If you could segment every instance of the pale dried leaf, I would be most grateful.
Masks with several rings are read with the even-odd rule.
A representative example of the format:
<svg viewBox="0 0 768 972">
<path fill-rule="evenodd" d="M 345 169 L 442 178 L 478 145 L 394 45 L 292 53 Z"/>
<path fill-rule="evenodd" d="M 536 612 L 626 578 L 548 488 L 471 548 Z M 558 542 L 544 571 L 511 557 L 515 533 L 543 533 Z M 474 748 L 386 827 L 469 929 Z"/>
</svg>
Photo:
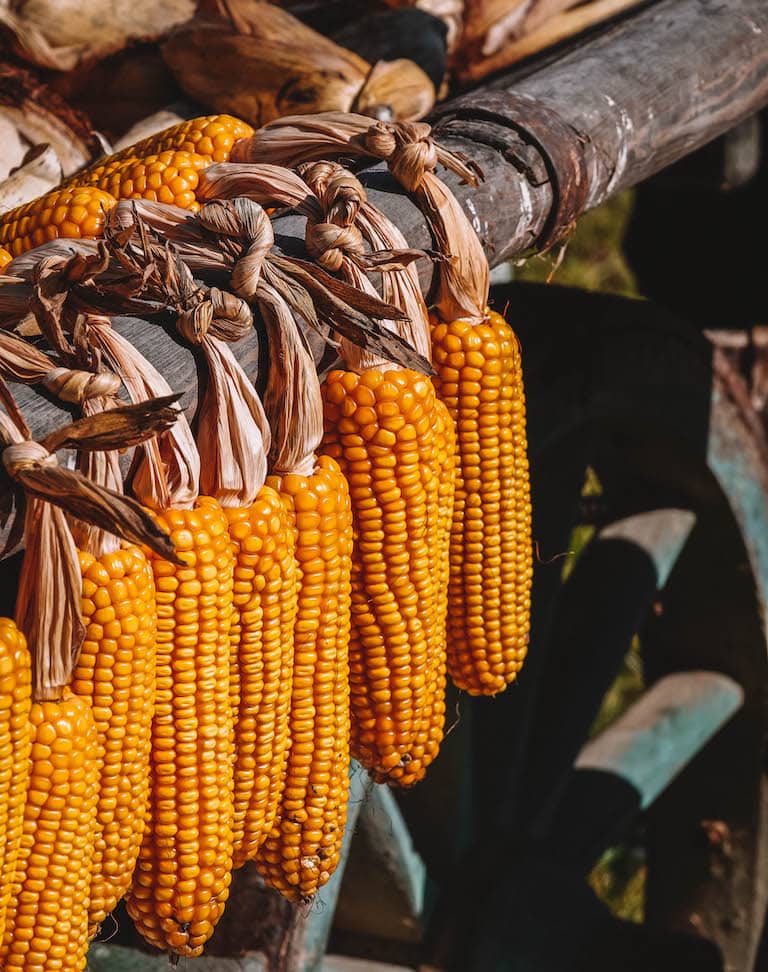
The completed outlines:
<svg viewBox="0 0 768 972">
<path fill-rule="evenodd" d="M 61 182 L 63 175 L 61 165 L 55 152 L 50 145 L 42 145 L 33 156 L 0 183 L 0 214 L 5 213 L 45 194 Z"/>
<path fill-rule="evenodd" d="M 0 110 L 5 118 L 11 121 L 19 134 L 29 146 L 50 145 L 58 160 L 64 175 L 70 175 L 101 154 L 98 142 L 94 137 L 89 119 L 81 112 L 73 109 L 56 91 L 41 81 L 38 75 L 19 66 L 12 61 L 0 62 Z M 4 1 L 0 6 L 0 26 L 11 9 L 18 11 L 20 3 Z"/>
<path fill-rule="evenodd" d="M 146 505 L 154 509 L 191 508 L 199 494 L 200 458 L 185 415 L 181 414 L 167 433 L 143 445 L 143 457 L 132 483 L 134 494 Z M 151 399 L 175 394 L 161 374 L 121 335 L 107 324 L 99 323 L 89 327 L 89 340 L 104 356 L 112 368 L 122 379 L 131 400 L 135 404 Z"/>
<path fill-rule="evenodd" d="M 201 491 L 218 499 L 225 507 L 248 507 L 254 502 L 267 474 L 267 454 L 271 445 L 269 428 L 262 404 L 250 382 L 227 345 L 222 341 L 209 337 L 203 343 L 208 369 L 208 383 L 199 413 L 197 439 L 201 462 Z"/>
<path fill-rule="evenodd" d="M 187 20 L 194 12 L 194 0 L 165 0 L 161 3 L 150 0 L 25 0 L 11 0 L 0 7 L 0 20 L 13 35 L 17 52 L 24 58 L 39 66 L 62 71 L 70 70 L 86 59 L 98 59 L 123 48 L 132 41 L 155 39 L 164 35 L 173 27 Z"/>
<path fill-rule="evenodd" d="M 85 632 L 81 617 L 82 582 L 77 553 L 63 510 L 44 501 L 30 497 L 27 501 L 24 529 L 26 547 L 19 577 L 15 619 L 26 638 L 33 661 L 33 692 L 36 699 L 54 697 L 69 682 Z"/>
<path fill-rule="evenodd" d="M 432 81 L 416 63 L 406 58 L 390 61 L 378 61 L 372 68 L 351 106 L 351 110 L 371 117 L 386 120 L 397 119 L 407 121 L 421 119 L 430 112 L 436 100 L 436 92 Z"/>
<path fill-rule="evenodd" d="M 323 405 L 319 381 L 312 356 L 303 340 L 292 314 L 280 294 L 267 283 L 262 280 L 260 305 L 267 332 L 270 354 L 270 368 L 264 396 L 264 407 L 273 436 L 269 454 L 270 468 L 276 474 L 296 473 L 302 475 L 311 474 L 315 464 L 315 453 L 323 437 Z"/>
</svg>

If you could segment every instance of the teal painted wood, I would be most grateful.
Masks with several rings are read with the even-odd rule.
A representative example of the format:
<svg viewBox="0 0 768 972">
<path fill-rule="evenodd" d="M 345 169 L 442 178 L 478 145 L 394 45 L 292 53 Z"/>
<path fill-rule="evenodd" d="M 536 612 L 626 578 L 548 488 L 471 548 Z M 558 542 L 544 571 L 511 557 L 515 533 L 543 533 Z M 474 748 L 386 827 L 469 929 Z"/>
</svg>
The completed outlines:
<svg viewBox="0 0 768 972">
<path fill-rule="evenodd" d="M 409 830 L 392 792 L 384 786 L 375 786 L 361 811 L 358 827 L 366 832 L 370 845 L 377 853 L 381 866 L 389 875 L 395 892 L 402 898 L 403 913 L 414 919 L 420 916 L 423 909 L 426 878 L 426 866 L 414 847 Z"/>
<path fill-rule="evenodd" d="M 707 454 L 708 463 L 726 497 L 739 526 L 753 572 L 759 599 L 763 609 L 762 619 L 764 632 L 768 641 L 768 458 L 765 440 L 757 437 L 750 425 L 750 417 L 745 408 L 746 403 L 741 403 L 725 390 L 721 383 L 716 381 L 713 386 L 713 393 Z"/>
<path fill-rule="evenodd" d="M 322 966 L 339 893 L 351 847 L 353 833 L 361 810 L 368 798 L 373 784 L 368 775 L 354 760 L 350 769 L 350 787 L 347 822 L 339 863 L 334 874 L 303 913 L 299 911 L 296 922 L 291 931 L 287 949 L 286 968 L 293 972 L 320 972 Z"/>
<path fill-rule="evenodd" d="M 164 956 L 153 956 L 130 948 L 100 943 L 91 946 L 88 955 L 88 972 L 168 972 L 170 967 L 168 958 Z M 266 966 L 259 956 L 236 958 L 224 958 L 217 956 L 202 956 L 189 963 L 189 968 L 195 972 L 266 972 Z"/>
<path fill-rule="evenodd" d="M 661 679 L 609 727 L 584 746 L 575 763 L 576 768 L 602 770 L 615 773 L 633 785 L 641 795 L 641 806 L 646 809 L 743 704 L 744 690 L 731 678 L 718 672 L 692 671 L 668 675 Z"/>
<path fill-rule="evenodd" d="M 663 588 L 695 523 L 695 515 L 688 510 L 672 509 L 661 509 L 638 514 L 612 523 L 600 530 L 600 538 L 623 539 L 642 547 L 652 560 L 656 570 L 658 589 Z"/>
</svg>

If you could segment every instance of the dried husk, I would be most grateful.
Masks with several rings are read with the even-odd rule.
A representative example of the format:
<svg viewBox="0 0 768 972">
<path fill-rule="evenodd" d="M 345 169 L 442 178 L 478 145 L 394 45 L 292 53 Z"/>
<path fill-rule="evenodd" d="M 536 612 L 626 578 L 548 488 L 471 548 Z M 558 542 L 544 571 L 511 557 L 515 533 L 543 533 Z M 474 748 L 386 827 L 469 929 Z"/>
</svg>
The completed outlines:
<svg viewBox="0 0 768 972">
<path fill-rule="evenodd" d="M 61 182 L 63 175 L 60 162 L 53 149 L 48 144 L 30 152 L 26 162 L 0 183 L 0 213 L 6 212 L 47 193 Z"/>
<path fill-rule="evenodd" d="M 132 491 L 143 504 L 151 509 L 162 511 L 171 508 L 192 508 L 199 494 L 200 459 L 190 427 L 184 415 L 180 414 L 178 419 L 168 431 L 144 445 L 142 457 L 132 481 Z M 137 404 L 153 398 L 161 398 L 174 393 L 161 374 L 121 335 L 104 319 L 93 319 L 87 329 L 87 340 L 92 347 L 104 356 L 112 368 L 121 378 L 133 403 Z"/>
<path fill-rule="evenodd" d="M 156 223 L 173 243 L 180 256 L 190 267 L 233 270 L 232 288 L 247 300 L 258 299 L 258 280 L 247 273 L 247 256 L 254 239 L 249 221 L 256 197 L 272 200 L 277 192 L 285 202 L 296 202 L 299 211 L 319 212 L 309 189 L 296 174 L 273 166 L 265 167 L 280 174 L 275 191 L 270 188 L 269 175 L 258 166 L 234 166 L 227 163 L 217 167 L 216 190 L 225 198 L 244 190 L 253 198 L 223 199 L 209 202 L 191 219 L 188 214 L 173 225 L 177 214 L 163 214 L 156 206 L 129 208 L 119 203 L 109 224 L 124 235 L 124 247 L 132 247 L 132 232 L 145 223 L 150 228 Z M 399 308 L 383 301 L 376 295 L 359 291 L 304 261 L 279 255 L 272 250 L 260 271 L 272 286 L 284 294 L 290 306 L 325 338 L 324 326 L 331 327 L 363 347 L 367 347 L 391 361 L 430 374 L 432 366 L 401 337 L 383 327 L 376 319 L 400 319 L 405 315 Z M 232 182 L 228 181 L 229 169 L 235 170 Z M 247 184 L 248 175 L 253 175 L 252 187 Z"/>
<path fill-rule="evenodd" d="M 156 39 L 164 35 L 175 25 L 187 20 L 194 12 L 194 0 L 122 0 L 8 0 L 0 1 L 0 23 L 10 32 L 14 49 L 20 57 L 41 67 L 62 71 L 69 71 L 85 60 L 101 58 L 124 47 L 132 41 Z"/>
<path fill-rule="evenodd" d="M 39 383 L 63 402 L 79 404 L 83 415 L 87 417 L 121 406 L 118 394 L 121 384 L 119 377 L 113 373 L 55 367 L 50 359 L 27 343 L 7 333 L 0 333 L 0 364 L 6 376 L 28 384 Z M 123 493 L 123 479 L 117 450 L 79 451 L 78 458 L 78 469 L 88 480 L 117 493 Z M 71 517 L 70 526 L 77 547 L 98 557 L 120 548 L 120 538 L 101 526 Z M 48 373 L 41 373 L 47 364 Z"/>
<path fill-rule="evenodd" d="M 360 96 L 373 111 L 388 108 L 394 118 L 417 118 L 430 109 L 434 101 L 434 89 L 428 77 L 414 64 L 374 68 L 364 60 L 301 23 L 286 11 L 271 4 L 232 0 L 224 5 L 211 4 L 195 18 L 179 28 L 162 44 L 162 53 L 185 93 L 218 111 L 230 112 L 258 126 L 286 114 L 329 110 L 346 111 L 355 109 Z M 375 100 L 380 97 L 389 99 L 381 103 Z"/>
<path fill-rule="evenodd" d="M 404 57 L 390 61 L 380 60 L 373 65 L 349 109 L 371 117 L 386 120 L 418 120 L 429 113 L 436 101 L 436 90 L 431 80 L 415 62 Z"/>
<path fill-rule="evenodd" d="M 439 162 L 469 182 L 476 183 L 476 175 L 461 158 L 442 148 L 432 140 L 430 127 L 423 123 L 370 123 L 361 116 L 340 116 L 331 114 L 304 118 L 300 117 L 280 119 L 240 144 L 235 162 L 257 157 L 268 163 L 291 165 L 354 154 L 386 160 L 393 174 L 408 192 L 412 193 L 429 223 L 439 251 L 446 259 L 438 265 L 438 283 L 433 303 L 444 320 L 464 319 L 475 323 L 483 319 L 489 288 L 489 267 L 480 241 L 467 216 L 455 197 L 434 171 Z"/>
<path fill-rule="evenodd" d="M 427 309 L 422 295 L 414 260 L 426 256 L 434 258 L 435 254 L 409 249 L 406 238 L 393 223 L 368 201 L 363 187 L 357 178 L 335 162 L 306 163 L 299 172 L 307 183 L 313 188 L 324 211 L 326 220 L 339 226 L 355 226 L 373 252 L 392 254 L 391 264 L 380 263 L 377 268 L 381 275 L 381 295 L 386 302 L 402 309 L 405 318 L 391 322 L 392 327 L 427 360 L 431 360 L 431 345 Z M 356 258 L 354 253 L 349 253 L 352 263 Z"/>
<path fill-rule="evenodd" d="M 214 335 L 215 321 L 213 303 L 210 299 L 206 303 L 211 309 L 210 313 L 201 313 L 201 305 L 197 304 L 192 310 L 183 310 L 177 320 L 177 329 L 186 340 L 201 347 L 205 355 L 208 372 L 208 379 L 198 415 L 197 441 L 201 464 L 200 487 L 204 494 L 216 497 L 224 507 L 246 507 L 252 505 L 265 481 L 267 473 L 267 455 L 270 445 L 270 432 L 262 404 L 253 386 L 224 340 Z M 264 215 L 262 239 L 255 242 L 247 259 L 263 261 L 272 242 L 272 233 L 268 218 Z M 169 290 L 169 302 L 175 300 L 181 306 L 181 295 Z M 231 295 L 225 295 L 231 298 L 231 305 L 236 308 L 243 302 Z M 251 272 L 258 273 L 258 268 L 252 265 Z"/>
<path fill-rule="evenodd" d="M 460 48 L 456 58 L 469 62 L 473 57 L 486 56 L 496 52 L 507 40 L 519 37 L 524 28 L 526 19 L 531 10 L 539 5 L 537 0 L 465 0 L 465 8 Z M 578 2 L 578 0 L 561 0 L 561 2 Z"/>
<path fill-rule="evenodd" d="M 84 636 L 81 614 L 82 583 L 76 547 L 67 523 L 66 511 L 117 532 L 133 542 L 147 544 L 161 556 L 177 561 L 170 540 L 136 502 L 89 481 L 82 474 L 59 467 L 48 442 L 40 443 L 25 439 L 28 431 L 4 412 L 0 412 L 0 442 L 4 444 L 3 463 L 14 484 L 22 492 L 16 503 L 16 519 L 23 508 L 26 549 L 20 574 L 16 608 L 16 621 L 26 637 L 33 657 L 33 691 L 37 699 L 57 697 L 62 687 L 68 683 Z M 175 419 L 175 411 L 150 403 L 133 420 L 133 425 L 142 424 L 146 430 L 144 435 L 151 435 Z M 75 435 L 97 449 L 109 444 L 110 436 L 100 439 L 99 424 L 101 416 L 86 420 Z M 64 432 L 56 437 L 67 441 L 73 436 Z M 3 399 L 8 402 L 9 394 L 4 386 Z"/>
<path fill-rule="evenodd" d="M 463 82 L 475 82 L 579 34 L 592 26 L 606 21 L 640 4 L 645 0 L 591 0 L 587 2 L 572 0 L 540 0 L 531 5 L 525 20 L 513 36 L 508 36 L 501 42 L 488 46 L 496 48 L 486 55 L 461 52 L 454 69 L 455 78 Z"/>
<path fill-rule="evenodd" d="M 315 453 L 323 437 L 323 407 L 320 386 L 312 355 L 303 338 L 290 310 L 279 292 L 267 284 L 263 284 L 260 306 L 267 331 L 270 353 L 270 367 L 264 397 L 264 406 L 268 421 L 273 433 L 269 462 L 271 472 L 278 475 L 293 473 L 300 475 L 311 475 L 315 466 Z"/>
<path fill-rule="evenodd" d="M 325 267 L 340 271 L 349 282 L 360 289 L 376 292 L 360 262 L 364 235 L 370 245 L 384 249 L 395 258 L 394 242 L 405 242 L 401 234 L 389 234 L 393 226 L 368 201 L 363 187 L 355 176 L 336 163 L 321 162 L 303 165 L 300 173 L 315 193 L 323 213 L 322 220 L 308 219 L 306 231 L 307 250 Z M 408 276 L 407 258 L 399 262 L 395 259 L 380 267 L 386 300 L 407 312 L 408 320 L 381 322 L 408 341 L 429 361 L 431 351 L 426 307 L 421 298 L 417 277 Z M 382 366 L 383 360 L 342 339 L 341 354 L 348 368 L 359 371 Z M 409 256 L 417 252 L 406 249 L 402 251 Z M 392 282 L 402 277 L 400 284 Z"/>
<path fill-rule="evenodd" d="M 101 154 L 101 148 L 88 117 L 74 109 L 59 95 L 30 71 L 11 64 L 0 64 L 0 115 L 12 123 L 23 140 L 30 147 L 47 144 L 54 150 L 65 176 L 71 174 Z M 0 0 L 0 25 L 9 11 L 8 5 Z M 52 6 L 59 0 L 51 0 Z"/>
</svg>

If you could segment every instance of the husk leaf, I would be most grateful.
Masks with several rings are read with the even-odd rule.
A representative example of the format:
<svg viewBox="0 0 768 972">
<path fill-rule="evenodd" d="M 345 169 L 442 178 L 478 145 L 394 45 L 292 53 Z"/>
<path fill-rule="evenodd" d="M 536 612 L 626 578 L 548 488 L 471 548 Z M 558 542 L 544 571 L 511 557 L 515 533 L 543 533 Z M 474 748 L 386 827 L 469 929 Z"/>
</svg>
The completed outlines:
<svg viewBox="0 0 768 972">
<path fill-rule="evenodd" d="M 183 414 L 179 414 L 176 420 L 168 431 L 144 444 L 142 457 L 132 481 L 132 490 L 143 504 L 155 510 L 192 507 L 199 493 L 200 459 L 189 424 Z M 102 354 L 122 380 L 135 406 L 149 399 L 175 395 L 161 374 L 135 349 L 131 343 L 105 322 L 91 323 L 88 329 L 88 342 Z"/>
<path fill-rule="evenodd" d="M 194 11 L 194 0 L 165 0 L 161 3 L 151 0 L 39 0 L 6 0 L 0 7 L 0 22 L 10 32 L 16 52 L 22 58 L 41 67 L 62 71 L 69 71 L 85 60 L 102 58 L 136 40 L 150 40 L 164 35 L 171 27 L 188 19 Z"/>
<path fill-rule="evenodd" d="M 0 438 L 4 444 L 3 463 L 14 484 L 23 491 L 24 503 L 16 502 L 18 523 L 20 510 L 24 507 L 24 532 L 26 547 L 20 575 L 16 606 L 16 620 L 27 639 L 33 658 L 33 691 L 37 699 L 55 697 L 69 681 L 84 635 L 81 613 L 82 584 L 76 547 L 64 512 L 86 519 L 137 543 L 146 543 L 159 554 L 178 562 L 169 538 L 137 503 L 90 481 L 79 473 L 60 468 L 54 456 L 43 444 L 24 439 L 28 432 L 4 412 L 0 412 Z M 3 399 L 7 402 L 10 395 L 3 381 Z"/>
<path fill-rule="evenodd" d="M 233 0 L 226 5 L 229 21 L 205 13 L 193 19 L 172 34 L 162 46 L 162 54 L 181 87 L 188 95 L 218 111 L 230 112 L 258 126 L 284 114 L 303 110 L 349 110 L 370 69 L 368 63 L 304 25 L 288 13 L 271 4 L 251 4 L 254 15 L 249 17 L 248 5 Z"/>
<path fill-rule="evenodd" d="M 270 351 L 270 366 L 264 398 L 264 407 L 273 435 L 269 458 L 270 470 L 277 474 L 295 473 L 308 476 L 315 467 L 315 452 L 321 443 L 323 432 L 323 409 L 321 392 L 313 358 L 305 343 L 289 309 L 277 290 L 264 282 L 260 305 L 267 332 Z"/>
</svg>

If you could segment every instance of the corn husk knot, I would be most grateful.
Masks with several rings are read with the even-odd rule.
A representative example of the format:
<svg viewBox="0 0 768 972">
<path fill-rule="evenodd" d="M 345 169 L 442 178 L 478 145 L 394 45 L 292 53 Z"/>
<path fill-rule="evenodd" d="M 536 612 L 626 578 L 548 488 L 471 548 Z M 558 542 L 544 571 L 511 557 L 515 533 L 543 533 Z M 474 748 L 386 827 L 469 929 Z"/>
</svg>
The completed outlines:
<svg viewBox="0 0 768 972">
<path fill-rule="evenodd" d="M 334 272 L 339 271 L 343 264 L 345 255 L 356 254 L 362 254 L 364 250 L 363 238 L 359 230 L 354 226 L 338 226 L 328 222 L 313 223 L 307 222 L 305 241 L 308 254 L 327 270 Z"/>
<path fill-rule="evenodd" d="M 231 200 L 215 200 L 205 203 L 195 220 L 208 230 L 237 240 L 245 244 L 244 252 L 237 260 L 232 271 L 231 280 L 233 289 L 245 299 L 253 299 L 257 290 L 264 262 L 274 243 L 274 236 L 270 219 L 258 203 L 242 196 Z"/>
<path fill-rule="evenodd" d="M 359 138 L 367 152 L 387 162 L 393 175 L 407 191 L 412 192 L 419 188 L 426 172 L 433 172 L 438 164 L 438 153 L 437 148 L 431 136 L 431 128 L 428 124 L 416 122 L 411 123 L 403 122 L 396 125 L 380 122 L 373 125 Z"/>
<path fill-rule="evenodd" d="M 177 330 L 183 338 L 193 344 L 202 344 L 207 336 L 229 342 L 236 341 L 246 336 L 252 326 L 252 314 L 246 302 L 233 294 L 211 287 L 198 302 L 180 312 L 177 319 Z"/>
<path fill-rule="evenodd" d="M 319 202 L 327 220 L 338 225 L 352 225 L 357 218 L 362 205 L 367 202 L 367 196 L 363 186 L 356 176 L 335 162 L 327 161 L 303 163 L 297 167 L 297 171 L 304 181 L 312 190 Z"/>
<path fill-rule="evenodd" d="M 45 376 L 42 382 L 44 387 L 55 395 L 62 401 L 74 404 L 81 404 L 86 401 L 101 398 L 115 398 L 118 394 L 121 384 L 120 378 L 112 372 L 100 372 L 95 374 L 87 371 L 75 370 L 60 367 L 52 370 Z"/>
</svg>

